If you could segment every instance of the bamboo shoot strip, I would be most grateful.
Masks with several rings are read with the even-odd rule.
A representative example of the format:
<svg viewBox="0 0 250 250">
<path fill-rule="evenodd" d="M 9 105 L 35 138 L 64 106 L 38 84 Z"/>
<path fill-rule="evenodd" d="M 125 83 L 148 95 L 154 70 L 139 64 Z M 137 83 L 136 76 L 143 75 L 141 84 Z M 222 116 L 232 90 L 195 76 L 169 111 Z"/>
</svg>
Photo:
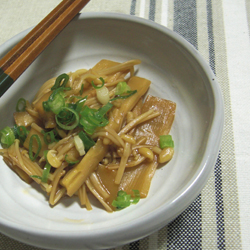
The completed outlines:
<svg viewBox="0 0 250 250">
<path fill-rule="evenodd" d="M 5 56 L 0 60 L 0 98 L 15 81 L 26 69 L 34 60 L 65 27 L 79 12 L 90 0 L 64 0 L 47 16 L 20 42 Z"/>
</svg>

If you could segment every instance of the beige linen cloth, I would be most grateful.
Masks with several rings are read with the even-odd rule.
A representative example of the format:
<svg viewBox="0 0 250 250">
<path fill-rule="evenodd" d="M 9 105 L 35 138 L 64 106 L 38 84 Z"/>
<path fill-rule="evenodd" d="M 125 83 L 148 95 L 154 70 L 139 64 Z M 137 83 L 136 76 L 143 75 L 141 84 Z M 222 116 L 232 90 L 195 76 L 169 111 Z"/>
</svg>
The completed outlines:
<svg viewBox="0 0 250 250">
<path fill-rule="evenodd" d="M 180 34 L 194 46 L 205 58 L 216 75 L 222 90 L 225 104 L 225 124 L 221 148 L 212 174 L 207 184 L 195 201 L 177 218 L 171 223 L 152 235 L 140 240 L 116 249 L 141 249 L 145 250 L 174 249 L 250 249 L 249 231 L 250 219 L 248 209 L 250 204 L 249 175 L 249 137 L 250 120 L 249 115 L 250 45 L 249 41 L 250 13 L 250 1 L 246 0 L 140 0 L 92 0 L 82 12 L 113 12 L 134 15 L 154 21 L 163 25 Z M 44 17 L 61 1 L 59 0 L 1 0 L 0 17 L 0 44 L 22 31 L 37 24 Z M 39 248 L 20 243 L 0 233 L 0 250 L 34 250 Z"/>
</svg>

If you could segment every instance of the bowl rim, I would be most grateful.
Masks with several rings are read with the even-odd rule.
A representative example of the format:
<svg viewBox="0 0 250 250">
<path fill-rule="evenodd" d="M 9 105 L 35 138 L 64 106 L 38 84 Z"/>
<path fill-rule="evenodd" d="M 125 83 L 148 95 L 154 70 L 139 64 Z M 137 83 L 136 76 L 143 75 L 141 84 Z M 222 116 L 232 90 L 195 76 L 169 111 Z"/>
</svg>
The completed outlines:
<svg viewBox="0 0 250 250">
<path fill-rule="evenodd" d="M 97 238 L 104 239 L 108 234 L 111 235 L 117 233 L 126 235 L 125 243 L 147 236 L 167 224 L 183 211 L 190 205 L 199 194 L 201 190 L 205 185 L 213 168 L 215 161 L 217 158 L 222 137 L 222 133 L 224 124 L 224 112 L 222 92 L 214 74 L 207 63 L 196 49 L 191 44 L 178 34 L 164 26 L 152 21 L 139 17 L 127 14 L 104 12 L 83 12 L 76 17 L 73 21 L 89 19 L 102 19 L 119 20 L 127 22 L 137 23 L 152 28 L 173 38 L 178 43 L 188 51 L 200 65 L 211 85 L 211 89 L 214 96 L 214 113 L 210 128 L 209 136 L 203 158 L 200 165 L 192 179 L 180 191 L 171 202 L 167 202 L 145 216 L 138 218 L 131 222 L 113 226 L 112 228 L 95 230 L 94 236 L 92 231 L 76 232 L 77 231 L 68 232 L 53 230 L 46 231 L 45 229 L 35 228 L 34 229 L 22 224 L 11 222 L 0 217 L 0 229 L 6 234 L 23 242 L 21 235 L 22 233 L 32 235 L 36 238 L 42 237 L 49 240 L 58 240 L 64 238 L 64 240 L 78 240 L 81 238 L 82 243 L 85 240 L 89 241 Z M 0 52 L 8 50 L 25 36 L 32 28 L 30 28 L 13 37 L 0 46 Z M 165 219 L 166 209 L 170 209 L 175 212 L 171 212 L 171 218 Z M 182 198 L 184 194 L 189 203 L 184 206 Z M 131 236 L 129 230 L 131 227 L 141 229 L 137 231 L 137 234 L 134 229 Z M 8 232 L 12 230 L 18 231 L 17 236 L 13 236 Z M 141 230 L 145 222 L 149 225 L 147 230 Z M 32 244 L 36 245 L 34 241 Z"/>
</svg>

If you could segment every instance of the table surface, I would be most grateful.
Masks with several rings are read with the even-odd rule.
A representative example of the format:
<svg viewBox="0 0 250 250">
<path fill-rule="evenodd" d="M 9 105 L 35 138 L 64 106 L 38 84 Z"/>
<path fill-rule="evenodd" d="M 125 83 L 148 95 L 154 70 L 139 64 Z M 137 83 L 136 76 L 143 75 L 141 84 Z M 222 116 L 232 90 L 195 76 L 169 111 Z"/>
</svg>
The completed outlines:
<svg viewBox="0 0 250 250">
<path fill-rule="evenodd" d="M 250 215 L 248 211 L 250 204 L 250 169 L 248 165 L 250 158 L 250 145 L 249 141 L 250 120 L 249 112 L 250 100 L 249 96 L 250 92 L 250 69 L 250 0 L 128 0 L 91 0 L 82 12 L 112 12 L 129 14 L 152 20 L 173 30 L 181 35 L 196 47 L 207 61 L 216 75 L 223 93 L 225 109 L 225 121 L 224 130 L 220 152 L 212 174 L 205 187 L 195 201 L 179 216 L 171 223 L 159 231 L 141 240 L 115 249 L 250 249 L 249 229 L 250 223 Z M 1 0 L 0 17 L 0 45 L 15 35 L 28 28 L 35 25 L 42 20 L 61 0 Z M 16 241 L 0 233 L 0 249 L 31 250 L 40 249 Z M 200 218 L 194 224 L 192 217 L 193 212 Z"/>
</svg>

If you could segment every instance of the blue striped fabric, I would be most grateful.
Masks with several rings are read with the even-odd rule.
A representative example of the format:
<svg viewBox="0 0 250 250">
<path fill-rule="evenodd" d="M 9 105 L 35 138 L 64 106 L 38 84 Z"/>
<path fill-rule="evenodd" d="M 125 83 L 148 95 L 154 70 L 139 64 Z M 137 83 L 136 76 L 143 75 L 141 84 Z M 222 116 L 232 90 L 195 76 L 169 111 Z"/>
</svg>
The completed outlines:
<svg viewBox="0 0 250 250">
<path fill-rule="evenodd" d="M 222 249 L 221 250 L 225 249 L 225 241 L 224 234 L 225 236 L 224 217 L 224 213 L 223 194 L 222 186 L 221 165 L 221 159 L 219 154 L 215 167 L 215 186 L 216 204 L 216 208 L 217 228 L 217 243 L 218 249 Z"/>
<path fill-rule="evenodd" d="M 155 12 L 156 4 L 156 0 L 150 0 L 149 15 L 149 20 L 154 21 L 155 21 Z"/>
</svg>

